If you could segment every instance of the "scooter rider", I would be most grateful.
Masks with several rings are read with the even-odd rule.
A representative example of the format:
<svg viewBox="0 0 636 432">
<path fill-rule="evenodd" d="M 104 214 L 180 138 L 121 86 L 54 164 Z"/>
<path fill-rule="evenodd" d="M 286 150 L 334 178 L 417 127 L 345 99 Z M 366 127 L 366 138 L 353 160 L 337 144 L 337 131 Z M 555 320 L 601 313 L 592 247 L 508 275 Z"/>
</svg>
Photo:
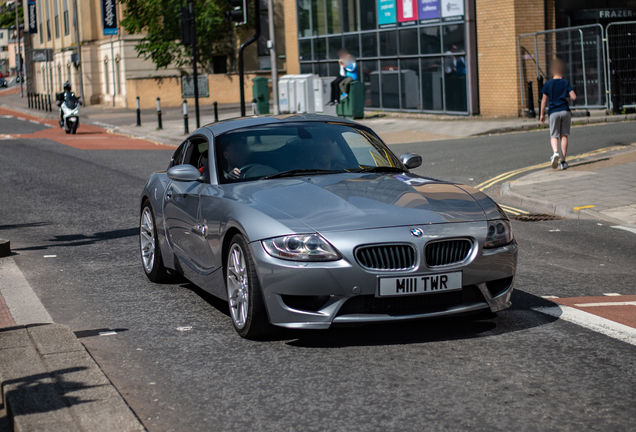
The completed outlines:
<svg viewBox="0 0 636 432">
<path fill-rule="evenodd" d="M 60 124 L 62 125 L 64 122 L 64 115 L 61 106 L 66 99 L 68 93 L 70 93 L 72 97 L 76 98 L 80 106 L 83 105 L 82 101 L 77 97 L 75 95 L 71 90 L 71 85 L 69 81 L 66 81 L 63 85 L 63 92 L 56 95 L 56 106 L 60 107 Z"/>
</svg>

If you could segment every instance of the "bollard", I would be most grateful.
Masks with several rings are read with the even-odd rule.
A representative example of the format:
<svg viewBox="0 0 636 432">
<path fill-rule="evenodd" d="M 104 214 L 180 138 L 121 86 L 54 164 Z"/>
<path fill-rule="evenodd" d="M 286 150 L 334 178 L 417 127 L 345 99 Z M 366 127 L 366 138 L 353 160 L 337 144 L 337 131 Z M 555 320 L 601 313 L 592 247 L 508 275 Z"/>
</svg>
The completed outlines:
<svg viewBox="0 0 636 432">
<path fill-rule="evenodd" d="M 27 102 L 28 108 L 31 108 L 31 94 L 29 91 L 27 94 Z"/>
<path fill-rule="evenodd" d="M 538 85 L 538 108 L 540 109 L 541 107 L 543 94 L 541 92 L 544 84 L 544 80 L 543 76 L 539 76 L 537 77 Z"/>
<path fill-rule="evenodd" d="M 49 112 L 50 112 L 54 111 L 52 109 L 51 98 L 50 94 L 48 95 L 47 96 L 48 100 L 48 104 Z"/>
<path fill-rule="evenodd" d="M 611 79 L 611 93 L 612 111 L 614 115 L 620 114 L 620 95 L 618 83 L 618 79 L 616 74 L 616 70 L 612 70 Z"/>
<path fill-rule="evenodd" d="M 528 117 L 530 118 L 534 118 L 536 117 L 536 113 L 534 107 L 534 99 L 532 85 L 532 81 L 528 81 L 527 83 L 528 87 Z"/>
<path fill-rule="evenodd" d="M 213 102 L 214 112 L 214 122 L 218 122 L 218 105 L 216 101 Z"/>
<path fill-rule="evenodd" d="M 39 94 L 37 94 L 35 95 L 36 99 L 36 107 L 39 111 L 40 107 L 40 99 Z"/>
<path fill-rule="evenodd" d="M 163 129 L 162 126 L 161 107 L 160 99 L 161 98 L 157 97 L 157 110 L 158 124 L 158 128 L 156 128 L 160 130 Z"/>
<path fill-rule="evenodd" d="M 188 113 L 187 102 L 185 99 L 183 102 L 184 127 L 184 134 L 189 134 L 189 124 Z"/>
<path fill-rule="evenodd" d="M 256 116 L 258 115 L 257 100 L 255 99 L 252 100 L 252 105 L 253 115 Z"/>
<path fill-rule="evenodd" d="M 136 106 L 137 122 L 136 126 L 141 126 L 141 121 L 140 102 L 140 98 L 138 97 L 136 97 Z"/>
</svg>

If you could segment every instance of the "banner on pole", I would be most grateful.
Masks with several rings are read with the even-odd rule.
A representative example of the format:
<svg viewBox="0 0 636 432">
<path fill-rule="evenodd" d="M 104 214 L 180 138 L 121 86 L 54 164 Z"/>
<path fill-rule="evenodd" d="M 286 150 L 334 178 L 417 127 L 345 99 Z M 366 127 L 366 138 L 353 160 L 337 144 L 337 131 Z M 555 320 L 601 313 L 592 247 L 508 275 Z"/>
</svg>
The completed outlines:
<svg viewBox="0 0 636 432">
<path fill-rule="evenodd" d="M 27 4 L 28 8 L 28 24 L 29 34 L 35 34 L 38 32 L 37 27 L 37 22 L 36 1 L 34 0 L 28 0 Z"/>
<path fill-rule="evenodd" d="M 102 0 L 102 7 L 103 29 L 103 35 L 117 35 L 118 33 L 117 21 L 116 6 L 116 0 Z"/>
</svg>

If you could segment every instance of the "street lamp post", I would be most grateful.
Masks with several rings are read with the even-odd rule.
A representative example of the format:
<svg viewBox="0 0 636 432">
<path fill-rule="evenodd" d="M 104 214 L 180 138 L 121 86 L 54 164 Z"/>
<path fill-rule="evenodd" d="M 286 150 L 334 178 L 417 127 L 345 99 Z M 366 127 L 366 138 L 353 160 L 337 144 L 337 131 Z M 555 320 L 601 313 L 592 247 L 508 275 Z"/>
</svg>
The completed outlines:
<svg viewBox="0 0 636 432">
<path fill-rule="evenodd" d="M 23 84 L 23 66 L 22 55 L 20 47 L 20 30 L 18 10 L 18 0 L 16 0 L 15 5 L 16 27 L 17 50 L 16 63 L 16 67 L 18 74 L 20 85 L 20 95 L 22 99 L 24 97 Z"/>
</svg>

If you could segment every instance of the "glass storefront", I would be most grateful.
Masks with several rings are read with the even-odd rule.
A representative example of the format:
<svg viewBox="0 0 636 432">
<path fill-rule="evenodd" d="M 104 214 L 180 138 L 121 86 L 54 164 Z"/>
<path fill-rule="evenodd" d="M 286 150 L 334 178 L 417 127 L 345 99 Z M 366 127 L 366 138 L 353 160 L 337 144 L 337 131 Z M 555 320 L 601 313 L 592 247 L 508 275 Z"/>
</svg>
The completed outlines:
<svg viewBox="0 0 636 432">
<path fill-rule="evenodd" d="M 322 76 L 339 76 L 338 52 L 343 48 L 356 57 L 361 79 L 365 86 L 365 107 L 392 110 L 461 113 L 468 113 L 467 97 L 468 91 L 466 68 L 466 31 L 463 0 L 298 0 L 298 14 L 299 50 L 301 73 L 312 73 Z"/>
</svg>

